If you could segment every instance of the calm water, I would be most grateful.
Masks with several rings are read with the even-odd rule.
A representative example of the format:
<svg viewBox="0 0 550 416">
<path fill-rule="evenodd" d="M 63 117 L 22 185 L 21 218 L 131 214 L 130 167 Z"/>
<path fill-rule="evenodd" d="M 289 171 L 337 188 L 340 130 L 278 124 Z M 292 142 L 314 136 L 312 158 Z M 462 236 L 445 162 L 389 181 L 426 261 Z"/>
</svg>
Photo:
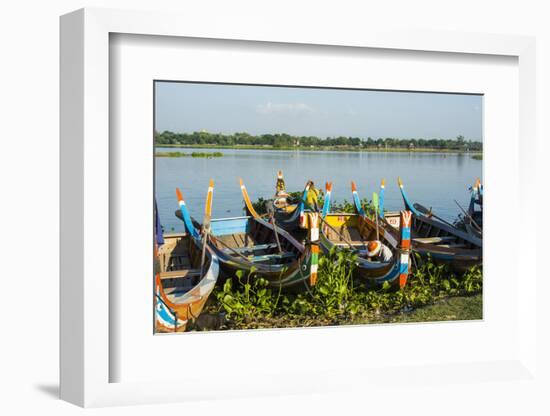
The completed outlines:
<svg viewBox="0 0 550 416">
<path fill-rule="evenodd" d="M 378 192 L 381 177 L 386 179 L 385 208 L 391 210 L 401 209 L 403 204 L 397 183 L 398 175 L 402 178 L 410 199 L 427 207 L 433 207 L 435 213 L 449 220 L 456 218 L 459 212 L 455 199 L 465 208 L 469 202 L 468 188 L 482 173 L 482 161 L 473 160 L 470 155 L 462 155 L 426 153 L 378 153 L 246 150 L 222 149 L 204 149 L 208 152 L 219 151 L 225 155 L 219 158 L 156 158 L 156 195 L 161 221 L 166 231 L 183 231 L 182 222 L 173 215 L 178 206 L 175 191 L 176 186 L 181 189 L 191 214 L 202 221 L 206 192 L 210 178 L 215 180 L 213 207 L 213 217 L 226 217 L 243 215 L 243 206 L 238 179 L 242 177 L 252 200 L 262 197 L 267 198 L 273 197 L 277 170 L 283 170 L 288 191 L 302 190 L 308 178 L 313 180 L 316 186 L 324 188 L 324 182 L 333 181 L 333 197 L 338 201 L 345 199 L 351 200 L 350 180 L 357 182 L 359 196 L 371 199 L 372 191 Z M 173 151 L 192 152 L 198 149 L 176 149 L 156 148 L 160 151 Z"/>
</svg>

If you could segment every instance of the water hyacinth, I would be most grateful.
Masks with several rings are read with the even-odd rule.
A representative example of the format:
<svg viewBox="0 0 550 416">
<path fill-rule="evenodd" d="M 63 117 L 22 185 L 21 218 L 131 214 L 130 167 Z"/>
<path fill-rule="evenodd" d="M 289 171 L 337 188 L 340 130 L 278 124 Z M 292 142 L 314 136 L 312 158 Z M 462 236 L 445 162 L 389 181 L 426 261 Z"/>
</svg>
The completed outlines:
<svg viewBox="0 0 550 416">
<path fill-rule="evenodd" d="M 437 307 L 438 303 L 455 298 L 477 305 L 472 316 L 464 319 L 481 319 L 482 268 L 477 265 L 462 275 L 454 274 L 445 267 L 426 260 L 414 268 L 406 287 L 402 291 L 387 283 L 380 286 L 368 287 L 352 278 L 355 265 L 355 256 L 348 250 L 334 250 L 320 259 L 317 285 L 301 293 L 286 293 L 267 287 L 267 281 L 240 274 L 235 281 L 230 279 L 216 293 L 216 302 L 209 304 L 209 310 L 214 313 L 225 313 L 228 319 L 225 329 L 268 328 L 279 327 L 317 326 L 409 321 L 408 314 L 429 305 L 436 305 L 433 315 L 422 314 L 422 321 L 446 319 L 450 316 L 456 319 L 455 315 L 449 315 L 445 308 Z"/>
</svg>

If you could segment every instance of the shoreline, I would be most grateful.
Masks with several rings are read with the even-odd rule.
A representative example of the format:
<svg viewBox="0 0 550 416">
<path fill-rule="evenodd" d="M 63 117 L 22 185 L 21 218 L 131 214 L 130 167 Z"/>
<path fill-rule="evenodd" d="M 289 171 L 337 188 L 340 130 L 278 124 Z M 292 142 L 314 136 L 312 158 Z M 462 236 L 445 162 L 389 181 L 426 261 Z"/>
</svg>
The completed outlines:
<svg viewBox="0 0 550 416">
<path fill-rule="evenodd" d="M 423 306 L 412 308 L 408 311 L 396 311 L 377 314 L 375 310 L 367 316 L 358 316 L 352 319 L 348 319 L 306 316 L 297 316 L 253 317 L 244 322 L 233 322 L 227 319 L 222 324 L 214 300 L 205 307 L 203 322 L 214 321 L 219 325 L 212 327 L 207 326 L 196 328 L 192 328 L 191 331 L 218 331 L 222 332 L 231 331 L 266 329 L 301 328 L 316 328 L 384 324 L 417 323 L 453 321 L 483 320 L 483 297 L 481 292 L 467 295 L 451 296 L 443 297 Z"/>
<path fill-rule="evenodd" d="M 263 145 L 235 145 L 231 146 L 217 145 L 207 145 L 209 144 L 199 145 L 169 144 L 154 144 L 155 148 L 176 148 L 199 149 L 222 149 L 245 150 L 287 151 L 327 151 L 346 152 L 369 153 L 432 153 L 474 155 L 482 155 L 482 152 L 476 151 L 467 151 L 452 149 L 422 148 L 411 149 L 407 148 L 393 148 L 387 149 L 344 147 L 327 146 L 307 147 L 279 147 Z"/>
</svg>

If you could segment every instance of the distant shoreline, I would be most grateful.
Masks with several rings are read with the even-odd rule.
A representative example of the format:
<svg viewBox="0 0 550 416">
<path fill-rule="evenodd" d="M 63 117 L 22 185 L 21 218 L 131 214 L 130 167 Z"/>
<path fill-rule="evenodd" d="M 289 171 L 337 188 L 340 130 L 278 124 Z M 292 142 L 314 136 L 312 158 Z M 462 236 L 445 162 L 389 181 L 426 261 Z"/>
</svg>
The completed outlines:
<svg viewBox="0 0 550 416">
<path fill-rule="evenodd" d="M 204 158 L 212 158 L 223 157 L 223 153 L 219 152 L 215 152 L 209 153 L 205 152 L 201 152 L 183 153 L 178 151 L 176 152 L 155 152 L 155 157 L 165 157 L 176 158 L 181 157 Z"/>
<path fill-rule="evenodd" d="M 352 146 L 319 146 L 309 147 L 296 146 L 278 147 L 267 145 L 230 145 L 232 146 L 206 144 L 202 145 L 166 144 L 155 144 L 155 148 L 177 148 L 200 149 L 224 149 L 247 150 L 257 150 L 278 151 L 283 150 L 306 151 L 334 151 L 366 153 L 437 153 L 454 154 L 477 155 L 481 155 L 483 152 L 452 149 L 422 148 L 417 148 L 413 149 L 407 148 L 359 148 Z"/>
</svg>

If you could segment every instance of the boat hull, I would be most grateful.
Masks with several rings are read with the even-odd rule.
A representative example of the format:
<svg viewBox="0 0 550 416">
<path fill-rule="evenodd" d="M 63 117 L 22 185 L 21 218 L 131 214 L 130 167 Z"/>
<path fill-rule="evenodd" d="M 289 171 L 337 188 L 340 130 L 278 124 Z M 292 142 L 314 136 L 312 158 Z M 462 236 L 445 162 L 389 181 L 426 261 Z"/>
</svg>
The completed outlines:
<svg viewBox="0 0 550 416">
<path fill-rule="evenodd" d="M 159 248 L 156 263 L 157 272 L 155 279 L 155 307 L 156 317 L 155 332 L 185 332 L 188 328 L 189 323 L 197 318 L 203 310 L 204 306 L 216 283 L 220 271 L 218 258 L 210 249 L 206 248 L 206 261 L 202 276 L 199 271 L 194 285 L 183 292 L 181 283 L 192 278 L 193 271 L 192 266 L 200 267 L 200 260 L 201 248 L 200 242 L 189 235 L 183 234 L 164 235 L 165 244 Z M 188 265 L 188 269 L 182 264 Z"/>
<path fill-rule="evenodd" d="M 304 288 L 308 283 L 310 275 L 309 265 L 311 258 L 310 249 L 306 247 L 284 230 L 260 218 L 249 216 L 243 217 L 220 219 L 213 219 L 211 223 L 212 231 L 208 246 L 219 259 L 222 272 L 225 278 L 237 279 L 238 273 L 244 278 L 263 278 L 267 280 L 270 287 L 279 288 Z"/>
<path fill-rule="evenodd" d="M 288 209 L 289 207 L 282 209 L 275 209 L 274 217 L 276 222 L 276 225 L 286 231 L 291 232 L 296 231 L 300 229 L 300 210 L 298 205 L 294 205 L 291 210 Z"/>
<path fill-rule="evenodd" d="M 482 263 L 482 240 L 477 237 L 434 218 L 431 213 L 426 215 L 417 210 L 418 204 L 412 204 L 405 191 L 402 181 L 398 179 L 401 194 L 406 208 L 412 212 L 411 240 L 413 249 L 424 258 L 428 258 L 439 264 L 448 265 L 452 270 L 462 273 Z M 397 232 L 389 225 L 388 214 L 383 217 L 385 228 L 389 231 Z"/>
<path fill-rule="evenodd" d="M 481 241 L 479 246 L 471 241 L 476 236 L 465 235 L 470 238 L 465 239 L 464 233 L 454 232 L 451 228 L 432 219 L 413 214 L 413 222 L 411 230 L 412 249 L 423 258 L 432 260 L 437 264 L 443 264 L 449 266 L 453 271 L 462 273 L 470 269 L 475 266 L 482 264 L 482 252 Z M 426 243 L 421 243 L 421 239 L 431 239 L 441 239 L 452 238 L 455 245 L 466 246 L 458 248 L 457 247 Z M 391 217 L 386 215 L 381 221 L 387 231 L 397 236 L 398 232 L 389 222 Z"/>
<path fill-rule="evenodd" d="M 358 243 L 351 247 L 346 243 L 336 243 L 329 237 L 330 229 L 327 224 L 323 224 L 320 240 L 320 244 L 324 253 L 327 254 L 334 249 L 338 250 L 351 249 L 358 255 L 354 265 L 354 276 L 368 284 L 396 283 L 402 273 L 404 268 L 401 264 L 401 252 L 397 247 L 397 240 L 389 240 L 381 229 L 378 237 L 386 244 L 391 245 L 394 256 L 390 262 L 379 262 L 371 261 L 366 258 L 366 242 L 377 237 L 374 237 L 376 225 L 369 219 L 359 214 L 329 214 L 324 217 L 329 225 L 337 227 L 346 223 L 353 227 L 357 227 L 357 234 L 363 236 L 364 244 Z M 408 252 L 402 260 L 406 262 L 407 270 L 409 265 Z"/>
</svg>

